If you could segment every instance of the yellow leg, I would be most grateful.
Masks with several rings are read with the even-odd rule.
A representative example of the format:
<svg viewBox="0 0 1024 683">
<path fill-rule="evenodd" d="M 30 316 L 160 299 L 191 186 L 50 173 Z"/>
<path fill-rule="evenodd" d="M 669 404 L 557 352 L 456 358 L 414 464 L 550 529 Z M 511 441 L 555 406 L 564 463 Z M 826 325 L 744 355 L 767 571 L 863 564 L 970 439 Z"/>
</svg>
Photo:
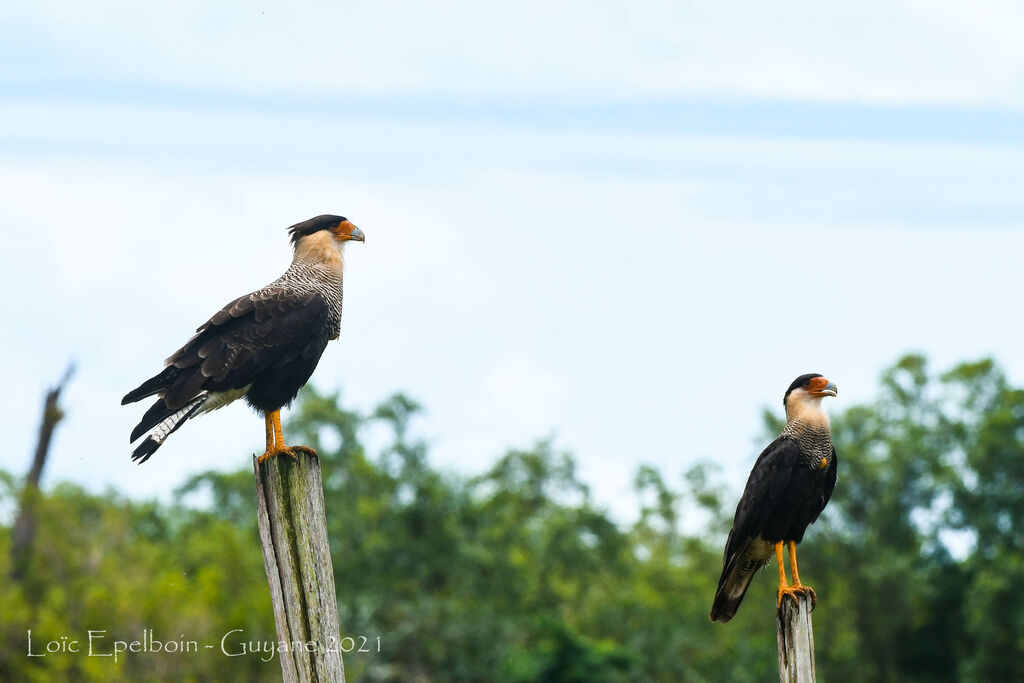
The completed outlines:
<svg viewBox="0 0 1024 683">
<path fill-rule="evenodd" d="M 795 599 L 798 594 L 810 594 L 812 601 L 812 610 L 816 603 L 816 595 L 813 589 L 808 586 L 805 586 L 800 582 L 796 557 L 795 542 L 791 540 L 787 542 L 789 552 L 791 568 L 793 576 L 793 585 L 789 586 L 785 579 L 784 572 L 782 568 L 783 562 L 783 542 L 776 543 L 775 549 L 777 558 L 780 568 L 780 585 L 778 595 L 778 604 L 780 607 L 783 595 L 792 595 Z"/>
<path fill-rule="evenodd" d="M 284 441 L 280 415 L 280 409 L 271 412 L 275 443 L 277 450 L 286 450 L 287 447 Z"/>
<path fill-rule="evenodd" d="M 799 577 L 795 548 L 795 542 L 791 540 L 788 543 L 791 569 L 793 576 L 793 586 L 802 586 Z"/>
<path fill-rule="evenodd" d="M 783 545 L 782 541 L 775 544 L 775 548 L 778 566 L 779 576 L 779 585 L 780 597 L 784 588 L 788 588 L 789 584 L 785 572 L 782 549 Z"/>
<path fill-rule="evenodd" d="M 265 412 L 265 432 L 266 448 L 264 454 L 258 457 L 258 462 L 263 462 L 265 459 L 274 455 L 275 447 L 275 440 L 273 420 L 270 412 Z"/>
<path fill-rule="evenodd" d="M 298 452 L 316 456 L 315 450 L 304 446 L 288 447 L 285 443 L 282 430 L 280 413 L 280 409 L 265 413 L 266 438 L 267 448 L 266 452 L 258 458 L 258 462 L 262 463 L 269 457 L 281 455 L 287 455 L 295 459 Z"/>
</svg>

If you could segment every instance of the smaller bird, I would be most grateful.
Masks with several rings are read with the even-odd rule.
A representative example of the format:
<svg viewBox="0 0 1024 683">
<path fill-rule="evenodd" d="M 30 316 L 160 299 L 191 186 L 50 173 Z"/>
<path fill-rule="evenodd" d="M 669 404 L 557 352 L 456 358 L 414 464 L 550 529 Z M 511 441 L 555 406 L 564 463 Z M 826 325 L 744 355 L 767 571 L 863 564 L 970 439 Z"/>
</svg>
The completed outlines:
<svg viewBox="0 0 1024 683">
<path fill-rule="evenodd" d="M 820 404 L 825 396 L 837 397 L 837 386 L 818 373 L 798 376 L 787 389 L 783 401 L 787 422 L 779 437 L 763 450 L 755 463 L 737 507 L 724 552 L 723 567 L 710 615 L 712 621 L 727 622 L 734 616 L 755 573 L 769 562 L 774 551 L 779 567 L 778 606 L 785 595 L 808 593 L 816 604 L 814 590 L 801 584 L 798 572 L 795 545 L 801 542 L 807 527 L 817 519 L 832 495 L 837 479 L 837 456 L 831 440 L 829 421 Z M 787 580 L 783 559 L 783 545 L 788 547 L 793 578 L 792 586 Z"/>
<path fill-rule="evenodd" d="M 260 458 L 314 451 L 303 446 L 287 447 L 282 432 L 279 409 L 291 403 L 302 386 L 308 381 L 329 341 L 339 338 L 343 295 L 343 247 L 350 241 L 365 241 L 364 232 L 340 215 L 321 215 L 287 228 L 294 248 L 292 263 L 283 275 L 265 287 L 231 301 L 199 328 L 195 336 L 166 360 L 164 370 L 124 396 L 122 405 L 158 395 L 130 436 L 131 443 L 150 432 L 132 454 L 132 460 L 145 463 L 173 432 L 191 418 L 221 407 L 243 397 L 250 406 L 264 414 L 266 449 Z"/>
</svg>

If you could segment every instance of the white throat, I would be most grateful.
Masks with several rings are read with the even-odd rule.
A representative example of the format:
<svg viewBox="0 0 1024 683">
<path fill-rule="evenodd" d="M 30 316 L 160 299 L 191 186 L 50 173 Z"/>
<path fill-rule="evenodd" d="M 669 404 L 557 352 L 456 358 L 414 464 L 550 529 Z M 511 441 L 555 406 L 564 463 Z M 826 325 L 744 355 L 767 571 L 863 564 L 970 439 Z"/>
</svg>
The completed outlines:
<svg viewBox="0 0 1024 683">
<path fill-rule="evenodd" d="M 822 407 L 822 396 L 811 396 L 800 390 L 791 393 L 786 403 L 786 412 L 787 422 L 799 422 L 803 424 L 816 424 L 829 427 L 829 419 Z"/>
<path fill-rule="evenodd" d="M 302 237 L 296 246 L 293 258 L 293 263 L 303 262 L 326 266 L 333 269 L 342 270 L 343 266 L 343 254 L 344 242 L 338 241 L 328 230 L 322 230 L 310 235 Z"/>
</svg>

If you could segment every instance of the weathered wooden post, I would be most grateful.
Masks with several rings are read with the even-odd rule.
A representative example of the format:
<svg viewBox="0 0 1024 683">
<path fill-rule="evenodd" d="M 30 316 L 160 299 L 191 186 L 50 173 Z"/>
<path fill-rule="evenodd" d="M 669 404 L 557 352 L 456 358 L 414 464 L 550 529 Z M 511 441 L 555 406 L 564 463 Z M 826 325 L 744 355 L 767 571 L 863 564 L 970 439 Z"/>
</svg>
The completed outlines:
<svg viewBox="0 0 1024 683">
<path fill-rule="evenodd" d="M 813 683 L 815 679 L 815 663 L 813 633 L 811 618 L 812 599 L 809 593 L 801 593 L 794 596 L 785 594 L 778 609 L 777 618 L 777 634 L 780 676 L 781 683 Z"/>
<path fill-rule="evenodd" d="M 260 464 L 254 457 L 254 467 L 258 490 L 258 519 L 267 575 L 272 597 L 278 641 L 289 643 L 287 649 L 279 653 L 284 682 L 345 682 L 333 569 L 327 532 L 320 467 L 317 456 L 299 452 L 294 459 L 287 456 L 270 457 Z"/>
</svg>

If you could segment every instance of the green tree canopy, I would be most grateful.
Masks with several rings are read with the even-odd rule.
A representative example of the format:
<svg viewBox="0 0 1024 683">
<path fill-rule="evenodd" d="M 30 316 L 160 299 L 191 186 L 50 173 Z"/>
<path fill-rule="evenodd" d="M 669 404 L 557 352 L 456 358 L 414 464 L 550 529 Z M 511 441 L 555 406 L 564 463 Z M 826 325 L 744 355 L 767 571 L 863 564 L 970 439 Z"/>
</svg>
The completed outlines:
<svg viewBox="0 0 1024 683">
<path fill-rule="evenodd" d="M 290 433 L 320 452 L 342 627 L 346 635 L 367 637 L 367 652 L 346 654 L 346 672 L 353 681 L 765 681 L 776 676 L 773 571 L 756 578 L 738 616 L 727 625 L 711 624 L 707 616 L 721 564 L 721 549 L 738 493 L 711 464 L 696 464 L 680 476 L 641 466 L 634 479 L 637 506 L 634 520 L 617 520 L 593 500 L 572 456 L 546 440 L 505 454 L 478 477 L 441 472 L 430 464 L 428 445 L 416 437 L 417 403 L 397 394 L 366 415 L 345 408 L 340 396 L 306 389 L 291 420 Z M 921 356 L 906 356 L 883 373 L 875 402 L 846 408 L 832 419 L 841 472 L 833 500 L 801 548 L 801 569 L 821 598 L 814 615 L 818 666 L 823 679 L 870 681 L 1024 681 L 1024 494 L 1024 396 L 989 359 L 935 374 Z M 40 531 L 27 578 L 20 582 L 0 582 L 0 680 L 278 680 L 279 663 L 257 654 L 226 658 L 217 648 L 190 655 L 126 654 L 116 665 L 108 659 L 63 655 L 25 657 L 27 629 L 40 641 L 102 628 L 127 641 L 152 628 L 155 637 L 214 643 L 234 628 L 256 643 L 276 639 L 254 515 L 254 482 L 247 466 L 234 473 L 203 473 L 186 482 L 170 505 L 130 500 L 112 491 L 97 496 L 65 483 L 41 495 Z M 17 505 L 19 482 L 7 473 L 0 476 L 0 510 Z M 9 528 L 0 527 L 0 573 L 9 574 Z M 774 411 L 765 413 L 765 440 L 781 426 Z M 756 449 L 734 456 L 754 462 Z"/>
</svg>

